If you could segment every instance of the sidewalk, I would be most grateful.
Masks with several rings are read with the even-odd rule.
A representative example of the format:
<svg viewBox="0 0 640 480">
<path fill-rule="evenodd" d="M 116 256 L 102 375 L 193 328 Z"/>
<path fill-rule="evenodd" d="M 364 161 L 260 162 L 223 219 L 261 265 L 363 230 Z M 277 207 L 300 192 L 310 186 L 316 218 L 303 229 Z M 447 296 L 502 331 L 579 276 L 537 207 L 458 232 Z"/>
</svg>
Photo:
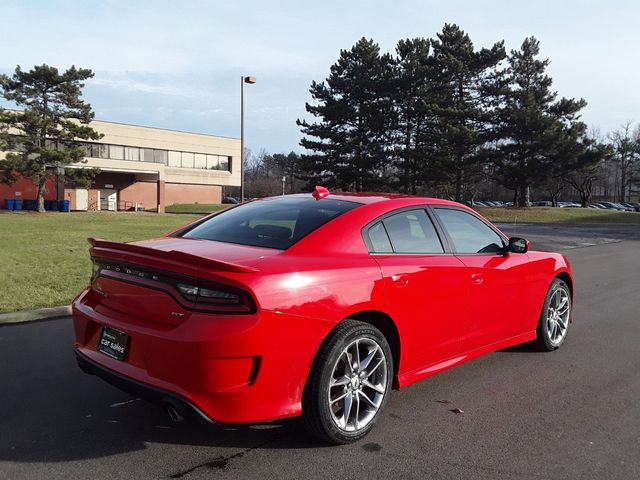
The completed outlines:
<svg viewBox="0 0 640 480">
<path fill-rule="evenodd" d="M 18 323 L 63 317 L 71 315 L 71 305 L 57 307 L 36 309 L 34 310 L 27 310 L 5 313 L 0 314 L 0 325 Z"/>
</svg>

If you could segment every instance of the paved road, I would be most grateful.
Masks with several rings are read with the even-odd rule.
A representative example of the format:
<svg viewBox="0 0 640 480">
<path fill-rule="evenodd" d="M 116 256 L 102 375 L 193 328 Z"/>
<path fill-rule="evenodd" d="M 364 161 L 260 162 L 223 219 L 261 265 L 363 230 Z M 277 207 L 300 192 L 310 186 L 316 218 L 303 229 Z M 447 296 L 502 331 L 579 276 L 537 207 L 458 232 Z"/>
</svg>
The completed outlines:
<svg viewBox="0 0 640 480">
<path fill-rule="evenodd" d="M 72 333 L 70 319 L 0 327 L 0 478 L 14 479 L 125 478 L 222 478 L 251 479 L 288 478 L 375 478 L 564 479 L 640 479 L 640 294 L 640 244 L 637 227 L 628 235 L 605 231 L 571 236 L 572 228 L 550 231 L 520 226 L 517 233 L 549 248 L 563 249 L 573 262 L 578 288 L 574 323 L 564 347 L 547 355 L 521 347 L 495 353 L 394 394 L 377 428 L 361 443 L 340 447 L 326 447 L 308 439 L 295 420 L 272 425 L 226 428 L 199 423 L 171 425 L 160 408 L 135 399 L 76 369 L 71 352 Z M 595 245 L 577 249 L 575 238 L 590 238 Z M 461 408 L 465 414 L 451 413 L 452 408 Z"/>
</svg>

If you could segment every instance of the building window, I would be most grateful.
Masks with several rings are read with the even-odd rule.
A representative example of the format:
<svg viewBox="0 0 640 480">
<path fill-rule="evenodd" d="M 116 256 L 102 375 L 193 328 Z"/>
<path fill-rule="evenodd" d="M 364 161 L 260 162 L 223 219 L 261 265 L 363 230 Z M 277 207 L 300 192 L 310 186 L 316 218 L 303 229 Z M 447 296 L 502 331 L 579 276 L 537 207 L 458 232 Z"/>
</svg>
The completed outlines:
<svg viewBox="0 0 640 480">
<path fill-rule="evenodd" d="M 215 170 L 219 169 L 219 157 L 216 155 L 206 155 L 206 168 Z"/>
<path fill-rule="evenodd" d="M 196 168 L 206 169 L 206 156 L 205 154 L 201 154 L 195 153 L 197 154 L 194 154 L 195 159 L 194 166 Z"/>
<path fill-rule="evenodd" d="M 168 166 L 177 167 L 181 167 L 181 152 L 173 151 L 169 151 L 168 154 Z"/>
<path fill-rule="evenodd" d="M 95 158 L 134 161 L 142 161 L 163 164 L 172 167 L 193 168 L 226 171 L 230 171 L 232 157 L 201 153 L 173 151 L 138 147 L 86 142 L 82 142 L 85 152 L 85 156 Z M 61 148 L 60 142 L 55 142 L 51 140 L 47 140 L 47 146 Z"/>
<path fill-rule="evenodd" d="M 157 163 L 161 163 L 166 165 L 168 160 L 168 152 L 165 150 L 154 150 L 154 162 Z"/>
<path fill-rule="evenodd" d="M 149 162 L 153 163 L 154 161 L 154 154 L 152 149 L 151 149 L 146 148 L 142 149 L 142 156 L 141 160 L 145 162 Z"/>
<path fill-rule="evenodd" d="M 91 151 L 90 156 L 96 158 L 100 158 L 104 159 L 109 158 L 108 146 L 104 144 L 92 144 L 91 147 Z"/>
<path fill-rule="evenodd" d="M 194 168 L 194 153 L 188 152 L 182 152 L 182 161 L 181 166 L 184 168 Z"/>
<path fill-rule="evenodd" d="M 125 147 L 125 158 L 126 160 L 135 161 L 139 161 L 140 157 L 140 149 L 136 147 Z"/>
<path fill-rule="evenodd" d="M 124 148 L 123 146 L 113 145 L 109 145 L 109 158 L 119 160 L 124 160 Z"/>
</svg>

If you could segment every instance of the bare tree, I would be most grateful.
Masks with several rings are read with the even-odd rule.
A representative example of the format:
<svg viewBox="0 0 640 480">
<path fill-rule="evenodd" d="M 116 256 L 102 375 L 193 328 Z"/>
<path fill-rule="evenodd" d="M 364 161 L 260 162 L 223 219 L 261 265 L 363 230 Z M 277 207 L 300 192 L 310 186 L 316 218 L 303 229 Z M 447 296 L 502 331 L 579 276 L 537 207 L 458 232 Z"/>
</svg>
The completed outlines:
<svg viewBox="0 0 640 480">
<path fill-rule="evenodd" d="M 634 174 L 638 167 L 638 163 L 640 159 L 640 137 L 637 127 L 634 132 L 632 121 L 627 121 L 621 128 L 615 131 L 610 134 L 610 140 L 614 149 L 613 161 L 616 163 L 619 176 L 618 192 L 619 200 L 624 202 L 628 199 L 630 189 Z"/>
</svg>

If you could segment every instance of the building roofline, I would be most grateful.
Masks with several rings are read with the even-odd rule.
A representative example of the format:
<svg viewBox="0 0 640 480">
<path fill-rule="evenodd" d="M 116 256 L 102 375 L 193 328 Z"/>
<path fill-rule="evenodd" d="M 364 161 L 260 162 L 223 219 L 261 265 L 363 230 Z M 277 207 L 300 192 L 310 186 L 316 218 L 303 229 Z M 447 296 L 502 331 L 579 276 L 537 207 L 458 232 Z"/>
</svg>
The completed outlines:
<svg viewBox="0 0 640 480">
<path fill-rule="evenodd" d="M 195 135 L 200 135 L 208 137 L 214 137 L 225 138 L 239 141 L 241 139 L 239 137 L 235 137 L 229 136 L 212 134 L 206 133 L 175 129 L 161 127 L 157 127 L 124 122 L 117 122 L 109 120 L 95 119 L 92 121 L 97 122 L 108 123 L 112 124 L 128 126 L 150 129 L 168 131 L 170 132 L 183 133 Z"/>
<path fill-rule="evenodd" d="M 194 135 L 199 135 L 207 137 L 214 137 L 223 138 L 240 141 L 240 137 L 236 137 L 197 132 L 175 129 L 161 127 L 157 127 L 124 122 L 118 122 L 114 121 L 95 118 L 92 122 L 98 122 L 118 125 L 129 126 L 148 129 L 159 130 L 178 133 L 182 133 Z M 23 110 L 12 108 L 2 108 L 0 105 L 0 109 L 17 112 L 22 112 Z"/>
</svg>

